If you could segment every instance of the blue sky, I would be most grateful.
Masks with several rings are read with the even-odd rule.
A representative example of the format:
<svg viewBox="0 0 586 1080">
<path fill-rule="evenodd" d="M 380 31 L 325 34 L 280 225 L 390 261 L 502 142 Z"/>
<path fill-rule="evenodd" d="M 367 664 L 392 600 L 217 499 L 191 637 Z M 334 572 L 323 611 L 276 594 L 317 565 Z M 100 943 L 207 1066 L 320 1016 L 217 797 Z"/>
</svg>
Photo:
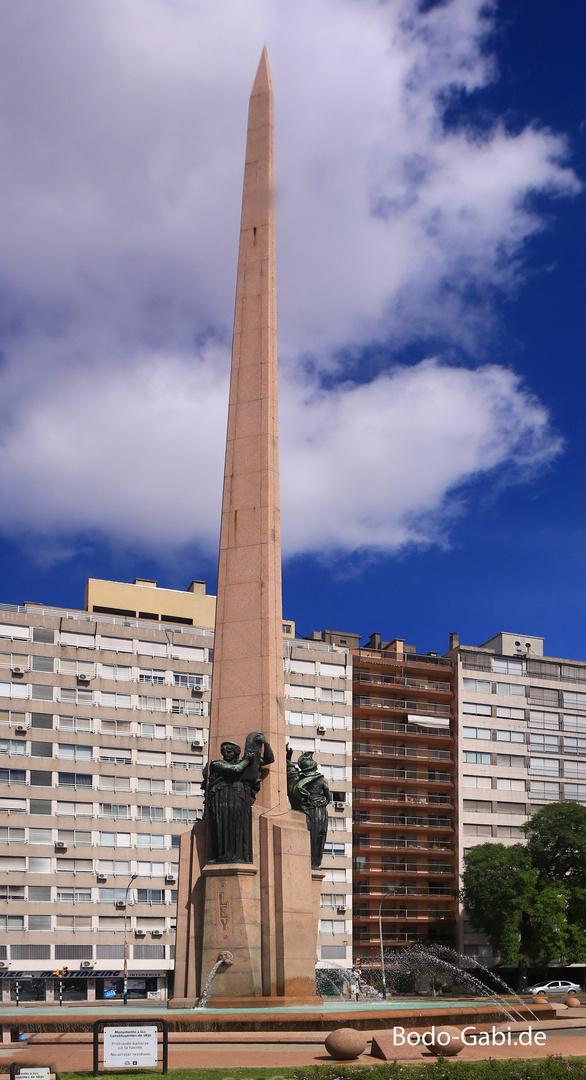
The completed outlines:
<svg viewBox="0 0 586 1080">
<path fill-rule="evenodd" d="M 445 649 L 450 630 L 476 645 L 500 629 L 545 636 L 549 654 L 586 658 L 583 382 L 586 125 L 582 46 L 586 16 L 579 4 L 513 3 L 492 7 L 465 0 L 420 8 L 413 2 L 251 0 L 247 5 L 145 0 L 140 19 L 131 0 L 22 1 L 4 16 L 0 233 L 0 460 L 2 601 L 81 606 L 86 577 L 156 577 L 162 586 L 185 588 L 193 576 L 214 584 L 226 393 L 247 98 L 262 45 L 268 43 L 276 94 L 284 589 L 284 609 L 303 633 L 326 627 L 404 637 L 421 651 Z"/>
</svg>

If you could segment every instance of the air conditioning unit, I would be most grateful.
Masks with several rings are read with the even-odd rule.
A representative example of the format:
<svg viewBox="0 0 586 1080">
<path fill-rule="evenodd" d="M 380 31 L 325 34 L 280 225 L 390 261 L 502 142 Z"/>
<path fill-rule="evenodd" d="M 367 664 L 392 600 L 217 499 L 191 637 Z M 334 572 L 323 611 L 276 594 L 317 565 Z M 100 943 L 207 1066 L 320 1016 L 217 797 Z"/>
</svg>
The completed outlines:
<svg viewBox="0 0 586 1080">
<path fill-rule="evenodd" d="M 152 930 L 150 935 L 154 938 L 160 938 L 164 935 L 163 934 L 161 930 Z"/>
<path fill-rule="evenodd" d="M 120 900 L 115 902 L 115 909 L 118 910 L 125 910 L 126 906 L 124 901 Z"/>
<path fill-rule="evenodd" d="M 15 666 L 11 668 L 11 671 L 13 675 L 20 675 L 24 674 L 26 669 L 19 666 Z"/>
<path fill-rule="evenodd" d="M 203 693 L 203 687 L 201 686 L 195 686 L 193 687 L 192 688 L 192 695 L 199 696 Z"/>
<path fill-rule="evenodd" d="M 145 931 L 141 929 L 135 929 L 135 933 L 134 931 L 135 938 L 144 938 L 145 936 Z"/>
<path fill-rule="evenodd" d="M 326 727 L 319 725 L 316 730 L 318 735 L 322 735 L 326 734 Z"/>
<path fill-rule="evenodd" d="M 98 875 L 97 873 L 97 882 L 101 884 L 102 884 L 107 882 L 107 875 L 99 873 Z"/>
<path fill-rule="evenodd" d="M 89 682 L 94 676 L 86 674 L 78 674 L 77 678 L 79 682 Z"/>
<path fill-rule="evenodd" d="M 81 962 L 80 967 L 85 969 L 93 967 L 93 961 L 87 960 L 85 960 Z"/>
<path fill-rule="evenodd" d="M 335 811 L 340 812 L 344 811 L 345 807 L 346 804 L 342 802 L 336 802 L 335 801 L 334 806 Z"/>
<path fill-rule="evenodd" d="M 21 725 L 17 725 L 15 728 L 15 733 L 18 734 L 26 734 L 27 729 L 25 726 Z"/>
<path fill-rule="evenodd" d="M 194 750 L 199 750 L 204 748 L 204 744 L 202 741 L 196 740 L 191 743 L 191 749 Z"/>
<path fill-rule="evenodd" d="M 337 914 L 342 915 L 346 913 L 347 909 L 345 906 L 340 906 L 338 907 L 337 908 Z"/>
<path fill-rule="evenodd" d="M 66 852 L 67 850 L 67 846 L 64 842 L 58 841 L 57 840 L 54 844 L 54 848 L 56 852 Z"/>
<path fill-rule="evenodd" d="M 7 969 L 9 965 L 8 964 L 6 961 L 0 961 L 0 969 Z"/>
<path fill-rule="evenodd" d="M 165 884 L 175 884 L 176 880 L 176 878 L 171 874 L 169 874 L 165 876 Z"/>
</svg>

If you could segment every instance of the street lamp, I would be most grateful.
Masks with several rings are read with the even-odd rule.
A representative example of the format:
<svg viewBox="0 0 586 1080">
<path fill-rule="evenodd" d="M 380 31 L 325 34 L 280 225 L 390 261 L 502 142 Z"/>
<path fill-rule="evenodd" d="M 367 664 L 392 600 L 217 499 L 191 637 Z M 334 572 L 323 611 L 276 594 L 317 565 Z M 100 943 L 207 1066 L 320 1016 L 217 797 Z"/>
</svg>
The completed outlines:
<svg viewBox="0 0 586 1080">
<path fill-rule="evenodd" d="M 138 874 L 132 874 L 126 888 L 124 903 L 124 970 L 123 993 L 123 1003 L 126 1007 L 128 998 L 128 954 L 127 931 L 127 914 L 128 894 L 132 883 L 136 878 Z"/>
<path fill-rule="evenodd" d="M 380 951 L 381 959 L 382 989 L 382 995 L 383 999 L 386 999 L 386 986 L 384 962 L 383 934 L 382 929 L 382 906 L 386 897 L 393 894 L 391 890 L 388 890 L 383 896 L 380 901 L 378 914 L 379 928 Z"/>
</svg>

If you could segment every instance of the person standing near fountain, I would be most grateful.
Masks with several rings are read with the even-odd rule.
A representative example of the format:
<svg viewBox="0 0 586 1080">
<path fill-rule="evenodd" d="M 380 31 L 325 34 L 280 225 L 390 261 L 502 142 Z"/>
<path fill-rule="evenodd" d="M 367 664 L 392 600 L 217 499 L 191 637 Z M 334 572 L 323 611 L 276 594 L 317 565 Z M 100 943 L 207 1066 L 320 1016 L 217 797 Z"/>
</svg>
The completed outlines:
<svg viewBox="0 0 586 1080">
<path fill-rule="evenodd" d="M 292 761 L 293 750 L 287 745 L 286 753 L 287 761 L 287 788 L 289 800 L 292 808 L 305 814 L 310 835 L 311 853 L 311 866 L 313 870 L 319 869 L 322 861 L 328 826 L 328 818 L 327 807 L 331 798 L 328 784 L 323 774 L 319 773 L 317 765 L 314 761 L 312 752 L 303 753 L 299 758 L 296 766 Z"/>
</svg>

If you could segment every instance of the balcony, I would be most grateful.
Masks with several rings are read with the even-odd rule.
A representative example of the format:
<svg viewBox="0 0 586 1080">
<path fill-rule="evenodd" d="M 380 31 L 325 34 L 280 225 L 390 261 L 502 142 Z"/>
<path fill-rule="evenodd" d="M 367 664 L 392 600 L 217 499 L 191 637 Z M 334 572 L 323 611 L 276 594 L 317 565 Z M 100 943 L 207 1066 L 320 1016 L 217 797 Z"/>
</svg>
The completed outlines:
<svg viewBox="0 0 586 1080">
<path fill-rule="evenodd" d="M 430 921 L 441 920 L 445 921 L 454 919 L 454 912 L 449 909 L 443 909 L 439 912 L 431 911 L 425 907 L 417 908 L 419 907 L 410 908 L 402 907 L 395 910 L 385 909 L 383 915 L 383 922 L 393 920 L 405 920 Z M 370 916 L 370 920 L 378 922 L 378 914 Z M 377 937 L 373 940 L 380 940 Z"/>
<path fill-rule="evenodd" d="M 450 796 L 432 793 L 418 794 L 407 794 L 403 792 L 397 792 L 390 790 L 377 791 L 365 789 L 354 789 L 353 796 L 354 802 L 366 801 L 370 803 L 378 800 L 386 804 L 390 803 L 426 806 L 440 806 L 444 808 L 453 808 L 453 803 Z"/>
<path fill-rule="evenodd" d="M 382 779 L 394 779 L 404 781 L 413 781 L 427 783 L 447 783 L 453 786 L 454 781 L 450 773 L 431 770 L 427 772 L 414 769 L 399 769 L 387 768 L 379 764 L 370 766 L 356 766 L 353 771 L 355 777 Z M 417 801 L 418 797 L 414 796 L 405 796 L 407 801 Z"/>
<path fill-rule="evenodd" d="M 452 763 L 453 759 L 449 750 L 435 749 L 416 746 L 404 746 L 392 744 L 381 744 L 365 742 L 353 742 L 353 752 L 371 754 L 382 755 L 388 758 L 404 757 L 409 758 L 417 758 L 429 760 L 438 760 Z"/>
<path fill-rule="evenodd" d="M 367 683 L 371 685 L 398 686 L 403 686 L 425 691 L 430 691 L 444 693 L 452 693 L 452 688 L 450 683 L 431 680 L 420 679 L 397 675 L 385 675 L 377 673 L 359 671 L 354 673 L 354 681 L 360 683 Z"/>
<path fill-rule="evenodd" d="M 427 841 L 419 839 L 389 838 L 386 837 L 375 840 L 376 845 L 384 847 L 388 849 L 418 851 L 442 851 L 446 853 L 453 854 L 453 849 L 449 841 Z M 362 828 L 369 825 L 378 827 L 382 824 L 390 824 L 385 816 L 384 818 L 375 818 L 365 821 L 355 818 L 354 824 Z M 359 846 L 363 846 L 362 842 Z"/>
<path fill-rule="evenodd" d="M 416 712 L 428 714 L 438 714 L 449 716 L 450 708 L 449 704 L 439 703 L 423 702 L 419 700 L 405 700 L 397 698 L 382 698 L 358 695 L 354 695 L 353 699 L 353 703 L 356 707 L 375 708 L 383 708 L 399 710 L 410 712 Z"/>
<path fill-rule="evenodd" d="M 403 652 L 399 654 L 390 650 L 372 650 L 364 648 L 360 648 L 352 653 L 358 661 L 362 660 L 375 663 L 394 661 L 400 664 L 420 665 L 441 667 L 446 671 L 453 671 L 454 663 L 450 659 L 437 656 Z"/>
<path fill-rule="evenodd" d="M 392 720 L 378 717 L 374 718 L 363 718 L 357 717 L 354 722 L 354 730 L 359 731 L 365 731 L 397 733 L 403 735 L 423 736 L 433 738 L 452 739 L 453 737 L 449 729 L 448 725 L 435 727 L 431 724 L 407 722 L 403 723 L 396 723 Z"/>
<path fill-rule="evenodd" d="M 414 885 L 401 885 L 384 887 L 383 897 L 402 896 L 439 897 L 437 896 L 452 898 L 452 890 L 447 886 L 427 887 L 423 885 L 412 884 Z M 355 910 L 354 916 L 361 919 L 366 918 L 378 918 L 378 911 L 373 908 L 369 911 L 361 914 Z M 354 890 L 354 895 L 365 895 L 369 894 L 368 887 L 363 886 Z M 384 918 L 387 909 L 383 906 L 381 910 Z"/>
</svg>

